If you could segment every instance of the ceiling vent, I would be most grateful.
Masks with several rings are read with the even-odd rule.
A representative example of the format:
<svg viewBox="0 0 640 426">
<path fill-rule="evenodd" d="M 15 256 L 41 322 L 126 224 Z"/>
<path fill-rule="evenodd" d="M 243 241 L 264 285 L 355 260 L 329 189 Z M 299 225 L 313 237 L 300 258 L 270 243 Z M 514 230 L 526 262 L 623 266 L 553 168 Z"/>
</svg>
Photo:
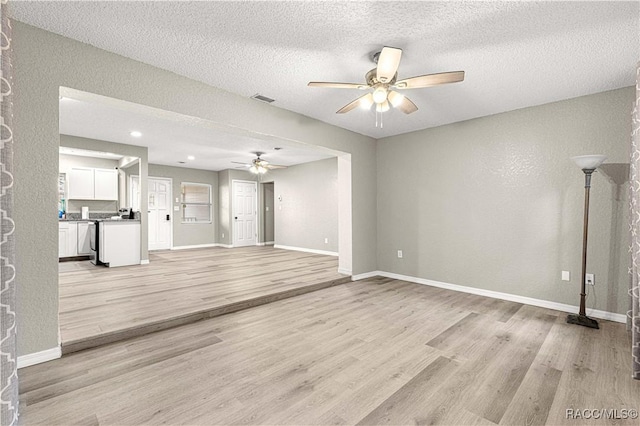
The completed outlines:
<svg viewBox="0 0 640 426">
<path fill-rule="evenodd" d="M 275 100 L 259 94 L 256 94 L 250 97 L 253 99 L 255 99 L 263 102 L 270 103 L 274 102 Z"/>
</svg>

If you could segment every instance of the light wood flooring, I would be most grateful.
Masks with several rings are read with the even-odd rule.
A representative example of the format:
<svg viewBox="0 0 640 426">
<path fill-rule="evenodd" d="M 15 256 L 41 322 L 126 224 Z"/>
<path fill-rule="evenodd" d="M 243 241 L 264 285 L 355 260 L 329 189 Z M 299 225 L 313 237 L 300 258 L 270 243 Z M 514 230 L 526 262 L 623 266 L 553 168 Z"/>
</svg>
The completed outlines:
<svg viewBox="0 0 640 426">
<path fill-rule="evenodd" d="M 211 425 L 216 424 L 319 424 L 572 425 L 638 425 L 638 420 L 566 420 L 566 409 L 640 409 L 640 381 L 631 380 L 629 338 L 623 324 L 601 321 L 599 331 L 565 323 L 566 313 L 404 282 L 378 278 L 337 286 L 172 329 L 72 354 L 58 360 L 20 370 L 22 424 L 146 425 L 165 424 Z"/>
<path fill-rule="evenodd" d="M 338 261 L 336 257 L 263 247 L 233 248 L 235 249 L 215 248 L 154 252 L 150 253 L 150 264 L 116 268 L 97 267 L 89 262 L 61 262 L 59 278 L 60 298 L 59 316 L 63 353 L 68 353 L 172 327 L 274 301 L 348 281 L 349 277 L 337 273 Z"/>
</svg>

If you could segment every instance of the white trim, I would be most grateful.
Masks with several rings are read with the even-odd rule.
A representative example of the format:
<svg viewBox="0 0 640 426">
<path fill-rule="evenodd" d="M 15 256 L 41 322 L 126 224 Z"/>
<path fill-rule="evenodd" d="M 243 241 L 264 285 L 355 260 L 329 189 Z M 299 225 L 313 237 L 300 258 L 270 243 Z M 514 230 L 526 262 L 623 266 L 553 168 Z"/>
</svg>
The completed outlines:
<svg viewBox="0 0 640 426">
<path fill-rule="evenodd" d="M 276 244 L 273 242 L 275 241 L 271 241 L 267 242 L 259 242 L 255 245 L 260 246 L 267 246 Z"/>
<path fill-rule="evenodd" d="M 42 363 L 56 359 L 61 358 L 62 354 L 61 349 L 61 345 L 56 347 L 52 348 L 42 351 L 25 355 L 19 356 L 17 362 L 17 367 L 18 369 Z"/>
<path fill-rule="evenodd" d="M 140 265 L 144 265 L 149 264 L 149 259 L 143 259 L 140 261 Z"/>
<path fill-rule="evenodd" d="M 357 281 L 374 277 L 378 276 L 382 276 L 382 272 L 380 271 L 372 271 L 364 273 L 355 275 L 352 276 L 352 281 Z"/>
<path fill-rule="evenodd" d="M 281 249 L 297 251 L 312 253 L 316 254 L 334 256 L 339 256 L 338 252 L 336 252 L 320 250 L 304 248 L 288 246 L 276 244 L 275 243 L 274 248 Z"/>
<path fill-rule="evenodd" d="M 347 275 L 351 276 L 352 275 L 352 271 L 350 270 L 339 268 L 338 269 L 338 273 L 340 274 Z M 352 280 L 353 282 L 353 279 Z"/>
<path fill-rule="evenodd" d="M 235 248 L 233 247 L 235 246 L 226 244 L 218 243 L 209 243 L 205 244 L 193 245 L 178 246 L 172 247 L 171 251 L 172 250 L 184 250 L 188 249 L 209 248 L 215 247 L 230 248 Z"/>
<path fill-rule="evenodd" d="M 504 300 L 535 306 L 566 312 L 571 313 L 575 313 L 579 310 L 577 306 L 522 296 L 505 293 L 482 289 L 441 282 L 427 279 L 380 271 L 373 272 L 357 275 L 356 277 L 364 276 L 370 274 L 376 274 L 383 277 L 406 281 L 456 291 Z M 627 315 L 592 309 L 587 309 L 587 314 L 593 317 L 622 323 L 626 323 L 627 319 Z"/>
<path fill-rule="evenodd" d="M 190 249 L 203 248 L 216 247 L 220 246 L 220 244 L 214 243 L 206 243 L 208 244 L 189 245 L 179 246 L 175 246 L 170 249 L 173 250 L 181 250 Z"/>
</svg>

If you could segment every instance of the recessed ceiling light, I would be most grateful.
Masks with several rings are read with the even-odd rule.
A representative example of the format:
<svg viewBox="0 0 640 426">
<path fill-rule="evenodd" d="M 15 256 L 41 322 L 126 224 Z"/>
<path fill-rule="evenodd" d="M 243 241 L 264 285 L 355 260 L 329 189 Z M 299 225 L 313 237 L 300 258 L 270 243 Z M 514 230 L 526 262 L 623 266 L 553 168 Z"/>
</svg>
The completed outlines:
<svg viewBox="0 0 640 426">
<path fill-rule="evenodd" d="M 195 157 L 193 155 L 189 155 L 187 158 L 189 160 L 195 160 Z"/>
<path fill-rule="evenodd" d="M 139 131 L 134 131 L 130 132 L 130 134 L 132 137 L 141 137 L 142 135 L 143 134 Z"/>
</svg>

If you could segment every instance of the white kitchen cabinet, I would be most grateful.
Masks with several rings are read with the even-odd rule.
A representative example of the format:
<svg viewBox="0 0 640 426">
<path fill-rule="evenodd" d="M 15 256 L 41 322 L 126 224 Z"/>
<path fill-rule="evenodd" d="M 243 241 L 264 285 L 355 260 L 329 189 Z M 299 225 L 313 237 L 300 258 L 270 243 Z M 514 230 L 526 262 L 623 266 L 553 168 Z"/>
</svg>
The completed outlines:
<svg viewBox="0 0 640 426">
<path fill-rule="evenodd" d="M 97 200 L 118 200 L 118 174 L 116 169 L 94 169 L 94 180 L 95 194 L 94 198 Z"/>
<path fill-rule="evenodd" d="M 100 222 L 99 233 L 99 260 L 110 267 L 114 267 L 132 265 L 139 265 L 141 257 L 140 248 L 140 221 L 132 221 L 124 220 L 122 221 L 106 221 Z"/>
<path fill-rule="evenodd" d="M 95 194 L 94 181 L 94 168 L 74 167 L 70 169 L 68 178 L 69 192 L 67 199 L 94 199 Z"/>
<path fill-rule="evenodd" d="M 77 248 L 78 250 L 77 235 L 78 229 L 77 222 L 59 222 L 59 257 L 70 257 L 78 255 Z"/>
<path fill-rule="evenodd" d="M 68 199 L 87 200 L 118 200 L 118 174 L 116 169 L 103 169 L 79 167 L 72 167 L 69 172 L 69 192 Z"/>
<path fill-rule="evenodd" d="M 89 226 L 89 222 L 77 222 L 77 255 L 82 256 L 90 254 L 90 241 Z"/>
</svg>

